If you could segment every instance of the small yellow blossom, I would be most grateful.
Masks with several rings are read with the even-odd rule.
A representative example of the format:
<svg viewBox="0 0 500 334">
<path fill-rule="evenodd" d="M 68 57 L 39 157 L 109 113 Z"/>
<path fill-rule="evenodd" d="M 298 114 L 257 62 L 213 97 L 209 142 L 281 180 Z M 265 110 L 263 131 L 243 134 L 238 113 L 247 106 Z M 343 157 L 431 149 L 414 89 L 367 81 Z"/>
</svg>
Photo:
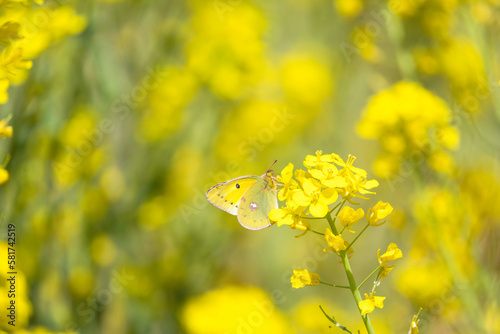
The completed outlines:
<svg viewBox="0 0 500 334">
<path fill-rule="evenodd" d="M 350 226 L 354 225 L 360 219 L 364 216 L 364 212 L 363 209 L 359 208 L 356 210 L 348 206 L 347 206 L 342 209 L 342 210 L 337 216 L 340 220 L 342 225 L 346 227 L 348 231 L 353 233 L 356 232 L 352 230 L 351 231 Z"/>
<path fill-rule="evenodd" d="M 365 293 L 365 300 L 359 302 L 359 307 L 361 310 L 361 315 L 368 314 L 366 313 L 371 313 L 374 309 L 375 307 L 382 308 L 383 308 L 383 301 L 387 298 L 385 297 L 374 296 L 371 292 L 370 295 L 369 295 Z"/>
<path fill-rule="evenodd" d="M 293 199 L 295 202 L 301 206 L 309 206 L 309 212 L 315 217 L 323 217 L 327 214 L 329 210 L 328 205 L 333 203 L 338 199 L 338 194 L 335 189 L 330 189 L 330 188 L 322 190 L 319 182 L 313 179 L 306 179 L 303 184 L 303 191 L 300 191 L 294 194 Z"/>
<path fill-rule="evenodd" d="M 315 154 L 317 154 L 315 156 L 311 155 L 307 155 L 305 161 L 303 162 L 304 166 L 308 168 L 309 169 L 315 168 L 316 169 L 321 169 L 321 168 L 329 163 L 334 161 L 334 157 L 330 154 L 323 155 L 323 153 L 321 150 L 317 150 Z"/>
<path fill-rule="evenodd" d="M 368 223 L 372 226 L 379 226 L 385 223 L 385 221 L 381 222 L 380 221 L 388 216 L 393 210 L 392 206 L 388 203 L 385 203 L 381 201 L 379 201 L 376 205 L 368 210 L 367 215 L 367 219 Z"/>
<path fill-rule="evenodd" d="M 314 273 L 309 273 L 307 269 L 296 269 L 292 272 L 294 273 L 292 277 L 291 278 L 292 287 L 295 288 L 301 288 L 305 286 L 310 286 L 319 285 L 320 283 L 320 277 L 318 274 Z"/>
<path fill-rule="evenodd" d="M 395 243 L 391 243 L 388 247 L 386 253 L 380 255 L 380 248 L 377 253 L 378 259 L 379 262 L 381 267 L 384 267 L 389 261 L 393 261 L 397 259 L 402 258 L 403 256 L 402 252 Z"/>
<path fill-rule="evenodd" d="M 334 235 L 330 229 L 326 227 L 325 232 L 325 239 L 330 248 L 325 248 L 324 251 L 328 251 L 333 250 L 338 253 L 339 252 L 346 249 L 347 248 L 346 243 L 343 238 L 339 235 Z"/>
<path fill-rule="evenodd" d="M 305 207 L 300 207 L 298 206 L 295 208 L 289 206 L 283 207 L 279 209 L 274 209 L 270 211 L 269 215 L 269 219 L 274 222 L 276 222 L 278 226 L 286 225 L 290 226 L 290 228 L 294 229 L 298 229 L 303 231 L 307 231 L 310 226 L 307 220 L 301 217 L 302 212 L 305 210 Z"/>
<path fill-rule="evenodd" d="M 396 265 L 391 265 L 393 266 L 385 266 L 382 268 L 382 272 L 380 274 L 379 280 L 388 276 L 388 275 Z"/>
<path fill-rule="evenodd" d="M 333 164 L 328 164 L 319 169 L 309 169 L 311 176 L 320 181 L 322 185 L 331 188 L 343 188 L 347 186 L 347 183 L 344 177 L 338 175 L 339 171 Z"/>
<path fill-rule="evenodd" d="M 282 170 L 281 175 L 278 176 L 278 180 L 279 182 L 283 182 L 283 187 L 278 193 L 278 198 L 281 202 L 282 201 L 286 200 L 291 193 L 291 190 L 296 189 L 298 186 L 296 181 L 292 179 L 293 175 L 293 169 L 294 165 L 290 163 Z"/>
</svg>

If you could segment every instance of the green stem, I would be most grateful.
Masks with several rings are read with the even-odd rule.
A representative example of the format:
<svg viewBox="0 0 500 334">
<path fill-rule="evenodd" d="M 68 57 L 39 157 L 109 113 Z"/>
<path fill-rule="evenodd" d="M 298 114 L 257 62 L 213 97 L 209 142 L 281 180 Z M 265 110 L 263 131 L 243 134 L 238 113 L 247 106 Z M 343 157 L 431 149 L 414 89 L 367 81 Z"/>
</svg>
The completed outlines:
<svg viewBox="0 0 500 334">
<path fill-rule="evenodd" d="M 333 287 L 341 288 L 350 289 L 350 287 L 348 286 L 340 285 L 336 285 L 328 283 L 321 281 L 320 280 L 320 284 L 321 284 Z"/>
<path fill-rule="evenodd" d="M 318 234 L 324 236 L 324 233 L 319 232 L 308 228 L 307 230 L 313 233 Z"/>
<path fill-rule="evenodd" d="M 344 331 L 345 331 L 352 334 L 352 332 L 348 330 L 345 326 L 340 325 L 336 320 L 328 315 L 321 306 L 320 304 L 319 307 L 327 319 L 333 323 L 334 325 L 338 327 Z"/>
<path fill-rule="evenodd" d="M 366 282 L 366 281 L 378 271 L 383 267 L 377 266 L 377 268 L 367 277 L 366 277 L 364 281 L 358 285 L 358 291 Z"/>
<path fill-rule="evenodd" d="M 342 250 L 340 254 L 349 283 L 350 290 L 354 298 L 359 311 L 361 314 L 361 310 L 358 304 L 362 301 L 361 296 L 353 275 L 348 258 L 346 250 Z M 375 334 L 375 332 L 369 318 L 368 314 L 366 314 L 361 316 L 368 334 Z M 335 226 L 334 219 L 329 215 L 326 216 L 331 228 L 334 233 L 338 234 Z M 344 201 L 341 203 L 345 203 L 345 199 Z"/>
<path fill-rule="evenodd" d="M 363 233 L 370 225 L 368 223 L 363 229 L 355 238 L 346 249 L 346 251 L 350 248 Z"/>
</svg>

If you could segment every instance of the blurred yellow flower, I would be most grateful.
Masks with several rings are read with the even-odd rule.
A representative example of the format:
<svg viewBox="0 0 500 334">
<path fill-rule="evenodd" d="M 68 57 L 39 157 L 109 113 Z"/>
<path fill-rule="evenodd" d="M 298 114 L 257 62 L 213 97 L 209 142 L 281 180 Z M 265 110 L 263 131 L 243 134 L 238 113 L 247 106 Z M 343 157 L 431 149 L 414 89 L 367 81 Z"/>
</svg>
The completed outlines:
<svg viewBox="0 0 500 334">
<path fill-rule="evenodd" d="M 359 307 L 361 310 L 361 315 L 362 315 L 373 312 L 373 311 L 376 308 L 374 307 L 383 308 L 383 301 L 387 298 L 385 297 L 374 296 L 374 294 L 370 293 L 369 295 L 365 293 L 365 300 L 359 302 Z"/>
<path fill-rule="evenodd" d="M 100 266 L 106 266 L 112 263 L 115 259 L 117 255 L 117 250 L 115 245 L 112 239 L 108 235 L 104 234 L 101 234 L 94 237 L 90 245 L 90 250 L 92 259 Z"/>
<path fill-rule="evenodd" d="M 6 103 L 8 101 L 8 97 L 7 90 L 8 89 L 10 84 L 8 79 L 4 78 L 0 78 L 0 104 Z"/>
<path fill-rule="evenodd" d="M 364 111 L 362 119 L 358 124 L 357 130 L 361 137 L 379 139 L 382 149 L 374 164 L 375 171 L 379 176 L 391 178 L 397 174 L 403 161 L 407 160 L 411 163 L 415 156 L 423 156 L 422 159 L 441 149 L 457 149 L 459 142 L 459 134 L 457 129 L 451 126 L 451 112 L 444 101 L 416 83 L 403 81 L 396 84 L 392 87 L 379 93 L 372 97 Z M 428 163 L 433 168 L 442 171 L 437 163 Z"/>
<path fill-rule="evenodd" d="M 0 168 L 0 184 L 2 184 L 8 181 L 9 177 L 9 174 L 7 170 L 5 170 L 1 165 Z"/>
<path fill-rule="evenodd" d="M 364 216 L 364 212 L 362 208 L 359 208 L 356 210 L 348 206 L 345 206 L 337 216 L 340 220 L 342 225 L 347 228 L 348 231 L 353 233 L 356 231 L 351 230 L 350 227 L 356 223 Z"/>
<path fill-rule="evenodd" d="M 320 283 L 320 277 L 318 274 L 314 273 L 309 273 L 307 269 L 294 269 L 293 274 L 291 278 L 292 287 L 295 288 L 301 288 L 307 286 L 312 286 L 319 285 Z"/>
<path fill-rule="evenodd" d="M 487 80 L 484 62 L 477 49 L 475 44 L 468 40 L 463 38 L 457 39 L 447 39 L 440 45 L 435 50 L 436 57 L 439 61 L 440 69 L 443 75 L 448 79 L 455 97 L 463 108 L 469 112 L 480 112 L 480 102 L 487 100 L 491 94 Z"/>
<path fill-rule="evenodd" d="M 187 333 L 196 334 L 235 333 L 242 332 L 260 334 L 274 333 L 279 334 L 287 334 L 292 331 L 285 317 L 275 305 L 270 297 L 263 291 L 257 287 L 237 286 L 229 286 L 210 291 L 198 296 L 193 297 L 186 302 L 181 313 L 181 321 Z"/>
<path fill-rule="evenodd" d="M 95 277 L 94 279 L 93 273 L 89 268 L 82 266 L 76 266 L 71 269 L 69 275 L 69 287 L 74 295 L 80 298 L 84 298 L 92 293 L 94 287 L 94 283 Z"/>
<path fill-rule="evenodd" d="M 157 229 L 161 226 L 166 223 L 167 219 L 166 214 L 166 200 L 162 197 L 155 197 L 142 204 L 139 209 L 138 216 L 138 222 L 141 226 L 147 230 L 153 230 Z"/>
<path fill-rule="evenodd" d="M 13 127 L 7 125 L 9 121 L 10 117 L 7 118 L 2 120 L 0 120 L 0 139 L 9 138 L 12 136 L 13 132 Z"/>
<path fill-rule="evenodd" d="M 147 77 L 137 86 L 141 88 L 147 93 L 147 104 L 145 110 L 141 111 L 139 126 L 140 135 L 148 142 L 153 142 L 158 141 L 174 133 L 182 124 L 184 118 L 182 110 L 189 104 L 197 92 L 199 84 L 195 75 L 189 70 L 173 66 L 161 69 L 161 73 L 165 73 L 165 78 L 161 77 L 158 73 Z M 131 103 L 129 107 L 135 107 L 141 102 L 138 98 L 137 101 Z"/>
<path fill-rule="evenodd" d="M 290 55 L 284 62 L 281 71 L 281 83 L 285 92 L 287 99 L 300 105 L 304 108 L 316 109 L 320 107 L 332 93 L 334 83 L 329 73 L 331 72 L 327 65 L 314 57 L 309 55 Z"/>
<path fill-rule="evenodd" d="M 364 6 L 363 1 L 359 0 L 334 0 L 334 4 L 337 10 L 341 15 L 349 18 L 353 18 L 355 17 L 363 10 Z"/>
<path fill-rule="evenodd" d="M 7 89 L 10 84 L 19 84 L 25 81 L 33 64 L 31 60 L 35 58 L 51 44 L 56 42 L 69 35 L 81 32 L 86 27 L 86 20 L 81 16 L 76 15 L 73 6 L 48 6 L 42 7 L 32 5 L 36 3 L 40 5 L 44 2 L 38 0 L 34 1 L 5 1 L 0 18 L 0 43 L 4 46 L 0 53 L 0 104 L 8 101 Z"/>
<path fill-rule="evenodd" d="M 194 13 L 187 28 L 192 36 L 185 49 L 188 69 L 208 85 L 215 95 L 223 99 L 236 99 L 249 87 L 257 84 L 262 77 L 266 66 L 263 56 L 265 46 L 262 37 L 267 25 L 266 19 L 260 10 L 250 3 L 246 2 L 238 4 L 238 10 L 232 11 L 230 15 L 222 15 L 217 9 L 212 2 L 194 2 L 190 3 Z"/>
<path fill-rule="evenodd" d="M 28 71 L 32 66 L 32 61 L 27 60 L 23 54 L 23 49 L 19 48 L 11 47 L 7 47 L 2 50 L 0 54 L 0 79 L 8 79 L 10 82 L 17 83 L 24 81 Z"/>
</svg>

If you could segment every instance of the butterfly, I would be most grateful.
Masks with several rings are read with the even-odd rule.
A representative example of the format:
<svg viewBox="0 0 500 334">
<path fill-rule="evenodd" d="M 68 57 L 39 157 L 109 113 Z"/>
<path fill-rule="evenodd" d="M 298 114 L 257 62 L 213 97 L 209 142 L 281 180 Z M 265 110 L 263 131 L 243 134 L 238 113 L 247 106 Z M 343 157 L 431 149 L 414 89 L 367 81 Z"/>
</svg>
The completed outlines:
<svg viewBox="0 0 500 334">
<path fill-rule="evenodd" d="M 271 168 L 277 161 L 276 159 L 266 172 L 261 176 L 252 175 L 235 178 L 215 185 L 208 190 L 206 194 L 208 201 L 217 207 L 233 215 L 236 215 L 240 224 L 244 227 L 251 230 L 257 230 L 269 227 L 272 223 L 267 216 L 272 209 L 277 209 L 278 205 L 276 185 Z"/>
</svg>

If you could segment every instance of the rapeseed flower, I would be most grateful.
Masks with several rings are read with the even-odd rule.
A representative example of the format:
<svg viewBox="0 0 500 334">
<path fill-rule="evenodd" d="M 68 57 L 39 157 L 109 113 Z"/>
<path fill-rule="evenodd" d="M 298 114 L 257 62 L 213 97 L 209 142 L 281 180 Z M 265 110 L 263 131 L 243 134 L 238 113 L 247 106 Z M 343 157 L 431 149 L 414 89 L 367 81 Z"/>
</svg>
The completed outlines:
<svg viewBox="0 0 500 334">
<path fill-rule="evenodd" d="M 341 235 L 334 235 L 330 229 L 326 227 L 325 232 L 325 239 L 327 243 L 330 248 L 328 249 L 329 248 L 324 249 L 324 251 L 328 251 L 332 250 L 338 253 L 341 251 L 346 249 L 348 245 Z"/>
<path fill-rule="evenodd" d="M 393 210 L 392 206 L 388 203 L 385 203 L 381 201 L 379 201 L 376 205 L 368 210 L 367 215 L 367 220 L 369 225 L 374 226 L 379 226 L 385 223 L 385 221 L 381 222 L 381 220 L 385 218 L 390 214 L 391 214 Z"/>
<path fill-rule="evenodd" d="M 320 283 L 320 277 L 318 274 L 314 273 L 309 273 L 307 269 L 296 269 L 293 271 L 293 275 L 291 278 L 292 287 L 295 288 L 301 288 L 306 286 L 310 286 L 319 285 Z"/>
<path fill-rule="evenodd" d="M 350 226 L 354 225 L 356 223 L 364 216 L 364 212 L 363 209 L 359 208 L 356 210 L 348 206 L 345 206 L 342 210 L 337 216 L 340 220 L 342 225 L 350 232 L 354 233 L 354 231 L 350 229 Z"/>
<path fill-rule="evenodd" d="M 383 308 L 383 302 L 386 298 L 387 297 L 374 296 L 374 294 L 370 293 L 369 295 L 365 293 L 365 300 L 359 302 L 359 307 L 361 310 L 361 315 L 367 314 L 372 312 L 376 308 L 374 307 Z"/>
</svg>

